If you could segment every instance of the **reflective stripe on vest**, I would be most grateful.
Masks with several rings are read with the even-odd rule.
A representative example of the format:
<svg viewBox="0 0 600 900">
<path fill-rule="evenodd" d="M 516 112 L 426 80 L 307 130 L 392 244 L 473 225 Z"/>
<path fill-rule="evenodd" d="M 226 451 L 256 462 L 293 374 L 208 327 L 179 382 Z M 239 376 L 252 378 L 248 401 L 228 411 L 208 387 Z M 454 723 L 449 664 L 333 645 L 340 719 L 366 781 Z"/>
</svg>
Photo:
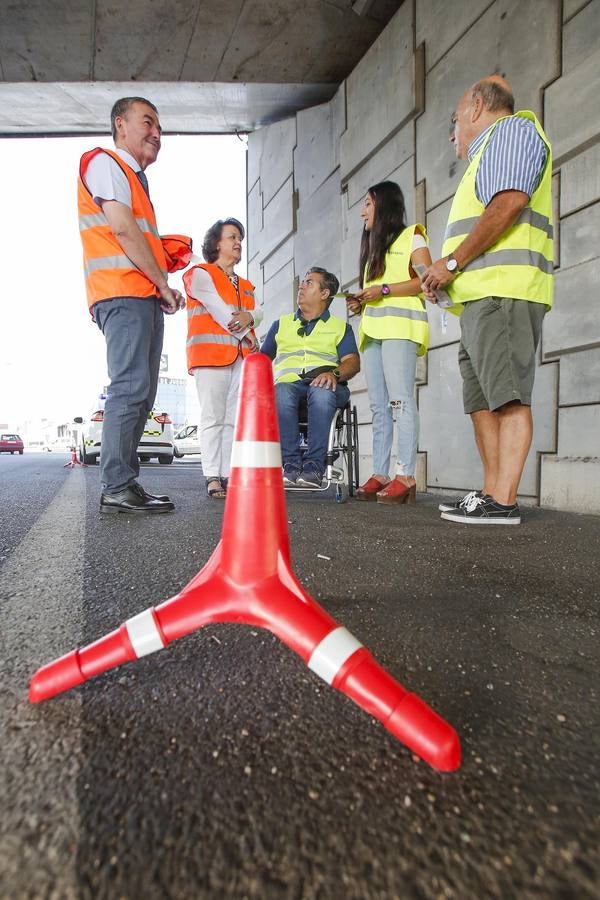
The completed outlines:
<svg viewBox="0 0 600 900">
<path fill-rule="evenodd" d="M 118 164 L 127 178 L 131 193 L 132 204 L 131 213 L 147 241 L 153 256 L 161 272 L 166 275 L 167 270 L 166 259 L 158 231 L 153 207 L 133 169 L 112 151 L 96 148 L 81 156 L 78 185 L 78 201 L 79 227 L 84 256 L 84 269 L 89 307 L 98 301 L 121 296 L 145 298 L 159 295 L 153 282 L 136 267 L 124 253 L 120 244 L 114 235 L 102 210 L 94 201 L 83 180 L 89 163 L 98 153 L 106 153 Z"/>
<path fill-rule="evenodd" d="M 244 278 L 238 277 L 238 291 L 225 273 L 217 265 L 208 263 L 192 267 L 184 274 L 183 279 L 187 297 L 186 301 L 188 322 L 186 347 L 188 368 L 189 372 L 198 367 L 231 365 L 240 353 L 244 358 L 251 351 L 250 342 L 245 339 L 241 341 L 221 327 L 212 317 L 202 303 L 191 295 L 193 273 L 196 268 L 202 268 L 209 274 L 221 299 L 232 307 L 232 313 L 238 309 L 245 309 L 251 312 L 255 309 L 254 286 Z"/>
<path fill-rule="evenodd" d="M 339 362 L 338 345 L 343 338 L 346 330 L 346 322 L 332 315 L 325 321 L 319 319 L 309 334 L 302 336 L 298 335 L 299 321 L 292 313 L 280 318 L 276 336 L 277 352 L 274 362 L 275 383 L 300 381 L 303 373 L 323 365 L 331 365 L 333 369 Z"/>
<path fill-rule="evenodd" d="M 362 351 L 370 338 L 375 340 L 396 339 L 404 339 L 414 341 L 418 346 L 417 353 L 420 357 L 426 353 L 429 333 L 427 313 L 422 299 L 418 296 L 396 297 L 387 296 L 364 304 L 359 330 L 359 349 Z M 414 236 L 417 230 L 426 237 L 424 226 L 415 224 L 404 229 L 389 248 L 385 258 L 385 271 L 379 279 L 368 280 L 365 273 L 363 285 L 365 289 L 374 284 L 399 283 L 411 280 L 410 265 Z"/>
<path fill-rule="evenodd" d="M 527 300 L 552 306 L 553 290 L 553 236 L 551 180 L 552 176 L 552 157 L 549 142 L 537 118 L 531 111 L 519 111 L 514 115 L 531 120 L 547 148 L 547 159 L 540 183 L 516 221 L 492 247 L 468 264 L 464 269 L 446 288 L 456 305 L 450 311 L 460 313 L 463 303 L 489 296 L 496 296 Z M 473 229 L 485 208 L 476 195 L 476 176 L 483 152 L 495 127 L 501 118 L 491 128 L 482 146 L 470 162 L 455 194 L 448 220 L 442 252 L 443 257 L 456 249 Z"/>
</svg>

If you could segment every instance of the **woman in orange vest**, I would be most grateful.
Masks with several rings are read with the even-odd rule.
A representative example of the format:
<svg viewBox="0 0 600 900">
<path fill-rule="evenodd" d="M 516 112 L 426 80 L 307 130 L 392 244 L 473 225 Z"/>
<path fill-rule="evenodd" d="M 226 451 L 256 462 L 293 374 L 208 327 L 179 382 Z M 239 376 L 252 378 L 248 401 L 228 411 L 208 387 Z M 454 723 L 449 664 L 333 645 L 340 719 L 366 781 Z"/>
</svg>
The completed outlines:
<svg viewBox="0 0 600 900">
<path fill-rule="evenodd" d="M 240 261 L 245 230 L 236 218 L 216 221 L 205 235 L 202 251 L 206 263 L 196 265 L 185 273 L 184 282 L 187 298 L 188 331 L 187 336 L 187 356 L 188 370 L 195 378 L 200 408 L 199 434 L 203 468 L 208 496 L 217 499 L 225 499 L 229 473 L 235 415 L 242 363 L 245 356 L 259 348 L 254 329 L 263 316 L 255 307 L 254 286 L 247 280 L 237 275 L 233 269 Z"/>
</svg>

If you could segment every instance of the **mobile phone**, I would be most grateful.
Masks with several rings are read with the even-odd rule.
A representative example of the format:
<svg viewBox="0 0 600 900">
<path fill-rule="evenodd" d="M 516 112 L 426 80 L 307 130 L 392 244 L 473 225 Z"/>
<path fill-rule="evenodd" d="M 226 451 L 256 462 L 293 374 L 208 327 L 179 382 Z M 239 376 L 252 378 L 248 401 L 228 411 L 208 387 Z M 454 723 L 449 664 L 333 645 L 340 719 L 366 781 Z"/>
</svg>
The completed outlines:
<svg viewBox="0 0 600 900">
<path fill-rule="evenodd" d="M 454 304 L 448 293 L 442 289 L 436 289 L 433 293 L 435 294 L 438 306 L 444 309 L 452 307 Z M 421 280 L 425 274 L 427 266 L 421 264 L 413 264 L 413 268 Z"/>
</svg>

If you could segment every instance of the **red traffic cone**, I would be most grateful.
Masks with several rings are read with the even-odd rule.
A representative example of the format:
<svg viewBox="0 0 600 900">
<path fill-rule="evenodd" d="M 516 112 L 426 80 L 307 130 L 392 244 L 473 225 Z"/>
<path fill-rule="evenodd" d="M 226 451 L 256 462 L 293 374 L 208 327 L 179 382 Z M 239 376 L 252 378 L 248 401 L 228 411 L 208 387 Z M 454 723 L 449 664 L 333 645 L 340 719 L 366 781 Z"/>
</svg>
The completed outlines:
<svg viewBox="0 0 600 900">
<path fill-rule="evenodd" d="M 417 696 L 409 693 L 377 663 L 356 638 L 334 621 L 299 584 L 291 569 L 271 361 L 258 352 L 244 362 L 232 456 L 232 469 L 228 487 L 221 540 L 206 565 L 178 595 L 127 620 L 118 630 L 39 669 L 30 682 L 29 701 L 39 702 L 75 686 L 108 669 L 166 647 L 172 641 L 208 623 L 234 622 L 263 627 L 277 635 L 332 687 L 339 689 L 381 722 L 395 736 L 435 768 L 448 772 L 460 766 L 460 745 L 455 730 Z"/>
</svg>

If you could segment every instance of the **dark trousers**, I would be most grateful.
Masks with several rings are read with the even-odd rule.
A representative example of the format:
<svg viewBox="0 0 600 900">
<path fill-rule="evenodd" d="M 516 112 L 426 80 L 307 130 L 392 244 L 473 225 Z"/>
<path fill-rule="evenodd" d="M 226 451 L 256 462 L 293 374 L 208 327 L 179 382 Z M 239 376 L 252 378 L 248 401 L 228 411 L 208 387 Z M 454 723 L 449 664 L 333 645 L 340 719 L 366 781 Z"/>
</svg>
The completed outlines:
<svg viewBox="0 0 600 900">
<path fill-rule="evenodd" d="M 152 410 L 156 394 L 164 330 L 164 317 L 157 298 L 142 299 L 122 297 L 98 303 L 94 308 L 95 319 L 106 340 L 108 373 L 110 380 L 105 406 L 100 459 L 100 477 L 103 490 L 112 493 L 122 490 L 139 476 L 138 444 L 145 428 L 148 413 Z"/>
</svg>

